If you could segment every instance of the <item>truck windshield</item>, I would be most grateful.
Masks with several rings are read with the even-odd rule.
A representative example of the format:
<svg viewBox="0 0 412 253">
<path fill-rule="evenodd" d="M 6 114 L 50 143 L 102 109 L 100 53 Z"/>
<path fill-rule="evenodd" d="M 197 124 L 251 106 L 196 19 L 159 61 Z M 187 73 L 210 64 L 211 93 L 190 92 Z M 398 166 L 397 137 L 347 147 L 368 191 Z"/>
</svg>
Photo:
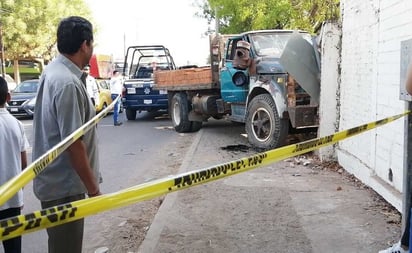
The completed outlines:
<svg viewBox="0 0 412 253">
<path fill-rule="evenodd" d="M 294 33 L 283 33 L 285 32 L 279 33 L 273 32 L 271 33 L 260 33 L 251 35 L 252 44 L 256 54 L 259 56 L 272 56 L 278 58 L 280 57 L 289 39 Z M 311 44 L 312 44 L 310 35 L 306 33 L 301 33 L 304 39 L 305 39 Z"/>
</svg>

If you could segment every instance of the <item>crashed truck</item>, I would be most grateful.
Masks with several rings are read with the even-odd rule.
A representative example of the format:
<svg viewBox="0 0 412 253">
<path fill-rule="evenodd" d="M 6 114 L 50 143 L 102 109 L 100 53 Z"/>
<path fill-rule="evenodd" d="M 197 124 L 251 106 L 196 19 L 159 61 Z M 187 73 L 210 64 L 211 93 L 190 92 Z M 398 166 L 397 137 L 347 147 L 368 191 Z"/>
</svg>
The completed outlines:
<svg viewBox="0 0 412 253">
<path fill-rule="evenodd" d="M 236 35 L 211 35 L 210 40 L 210 47 L 211 65 L 206 67 L 160 71 L 154 73 L 155 89 L 166 90 L 168 95 L 169 111 L 175 130 L 180 133 L 198 131 L 209 118 L 221 119 L 225 118 L 233 122 L 244 123 L 248 141 L 254 148 L 266 150 L 275 148 L 284 145 L 288 133 L 298 130 L 307 129 L 313 130 L 317 128 L 319 123 L 318 115 L 320 86 L 320 67 L 318 51 L 314 38 L 308 32 L 292 30 L 262 30 L 251 31 Z"/>
</svg>

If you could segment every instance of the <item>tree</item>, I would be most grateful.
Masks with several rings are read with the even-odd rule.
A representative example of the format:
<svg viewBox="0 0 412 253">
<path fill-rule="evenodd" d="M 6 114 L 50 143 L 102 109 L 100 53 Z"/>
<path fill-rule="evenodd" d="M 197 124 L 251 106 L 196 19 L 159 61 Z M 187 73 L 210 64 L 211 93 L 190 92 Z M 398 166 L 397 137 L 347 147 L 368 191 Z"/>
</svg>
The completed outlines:
<svg viewBox="0 0 412 253">
<path fill-rule="evenodd" d="M 4 10 L 0 17 L 0 22 L 3 32 L 2 39 L 6 58 L 14 62 L 14 75 L 18 82 L 20 78 L 18 63 L 18 59 L 39 59 L 48 61 L 55 55 L 56 33 L 57 26 L 60 20 L 67 16 L 74 15 L 83 16 L 89 19 L 90 15 L 90 10 L 83 0 L 0 0 L 0 10 Z"/>
<path fill-rule="evenodd" d="M 206 19 L 210 23 L 217 18 L 219 23 L 219 32 L 224 33 L 238 33 L 250 30 L 271 29 L 302 29 L 313 33 L 319 24 L 327 20 L 337 20 L 339 17 L 339 0 L 199 0 L 195 2 L 201 11 L 197 15 Z"/>
<path fill-rule="evenodd" d="M 340 0 L 290 0 L 293 7 L 293 11 L 292 28 L 297 28 L 311 32 L 315 32 L 316 29 L 325 21 L 335 21 L 339 20 L 340 16 Z"/>
</svg>

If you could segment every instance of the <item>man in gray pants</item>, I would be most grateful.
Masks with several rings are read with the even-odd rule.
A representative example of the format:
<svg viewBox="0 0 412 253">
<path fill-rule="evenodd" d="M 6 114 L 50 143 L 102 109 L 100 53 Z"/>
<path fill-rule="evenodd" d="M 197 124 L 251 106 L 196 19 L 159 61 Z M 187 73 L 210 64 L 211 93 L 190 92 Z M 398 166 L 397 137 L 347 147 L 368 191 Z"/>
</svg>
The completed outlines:
<svg viewBox="0 0 412 253">
<path fill-rule="evenodd" d="M 57 32 L 57 45 L 60 55 L 46 67 L 41 76 L 35 109 L 33 124 L 34 133 L 33 160 L 37 159 L 95 116 L 95 110 L 86 88 L 85 75 L 82 70 L 89 62 L 93 52 L 93 32 L 92 23 L 81 17 L 73 16 L 61 20 Z M 46 208 L 86 198 L 86 194 L 90 197 L 101 195 L 99 188 L 99 177 L 98 150 L 96 128 L 93 128 L 72 144 L 34 179 L 33 184 L 34 193 L 41 202 L 42 208 Z M 81 253 L 82 245 L 84 226 L 84 218 L 75 221 L 56 226 L 47 229 L 49 253 Z"/>
</svg>

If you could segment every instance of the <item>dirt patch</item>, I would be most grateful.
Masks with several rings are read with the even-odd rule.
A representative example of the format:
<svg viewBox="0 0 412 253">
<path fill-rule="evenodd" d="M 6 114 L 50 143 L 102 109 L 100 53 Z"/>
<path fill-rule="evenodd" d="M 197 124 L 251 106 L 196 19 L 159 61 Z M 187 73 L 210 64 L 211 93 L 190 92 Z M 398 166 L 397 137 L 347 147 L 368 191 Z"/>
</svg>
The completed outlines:
<svg viewBox="0 0 412 253">
<path fill-rule="evenodd" d="M 400 212 L 383 198 L 383 197 L 378 194 L 371 188 L 363 183 L 352 174 L 347 172 L 346 170 L 335 161 L 321 162 L 318 157 L 312 154 L 307 155 L 313 162 L 312 169 L 317 170 L 325 170 L 330 171 L 341 174 L 344 178 L 347 181 L 358 188 L 368 191 L 374 204 L 370 206 L 370 208 L 386 216 L 388 224 L 396 224 L 400 226 L 402 221 L 402 216 Z"/>
<path fill-rule="evenodd" d="M 109 252 L 137 252 L 140 245 L 144 239 L 153 219 L 157 212 L 164 198 L 164 197 L 158 198 L 142 202 L 124 210 L 123 208 L 122 212 L 128 213 L 130 215 L 122 215 L 128 217 L 124 221 L 113 227 L 107 235 L 108 240 L 107 241 L 106 246 L 109 250 Z"/>
</svg>

